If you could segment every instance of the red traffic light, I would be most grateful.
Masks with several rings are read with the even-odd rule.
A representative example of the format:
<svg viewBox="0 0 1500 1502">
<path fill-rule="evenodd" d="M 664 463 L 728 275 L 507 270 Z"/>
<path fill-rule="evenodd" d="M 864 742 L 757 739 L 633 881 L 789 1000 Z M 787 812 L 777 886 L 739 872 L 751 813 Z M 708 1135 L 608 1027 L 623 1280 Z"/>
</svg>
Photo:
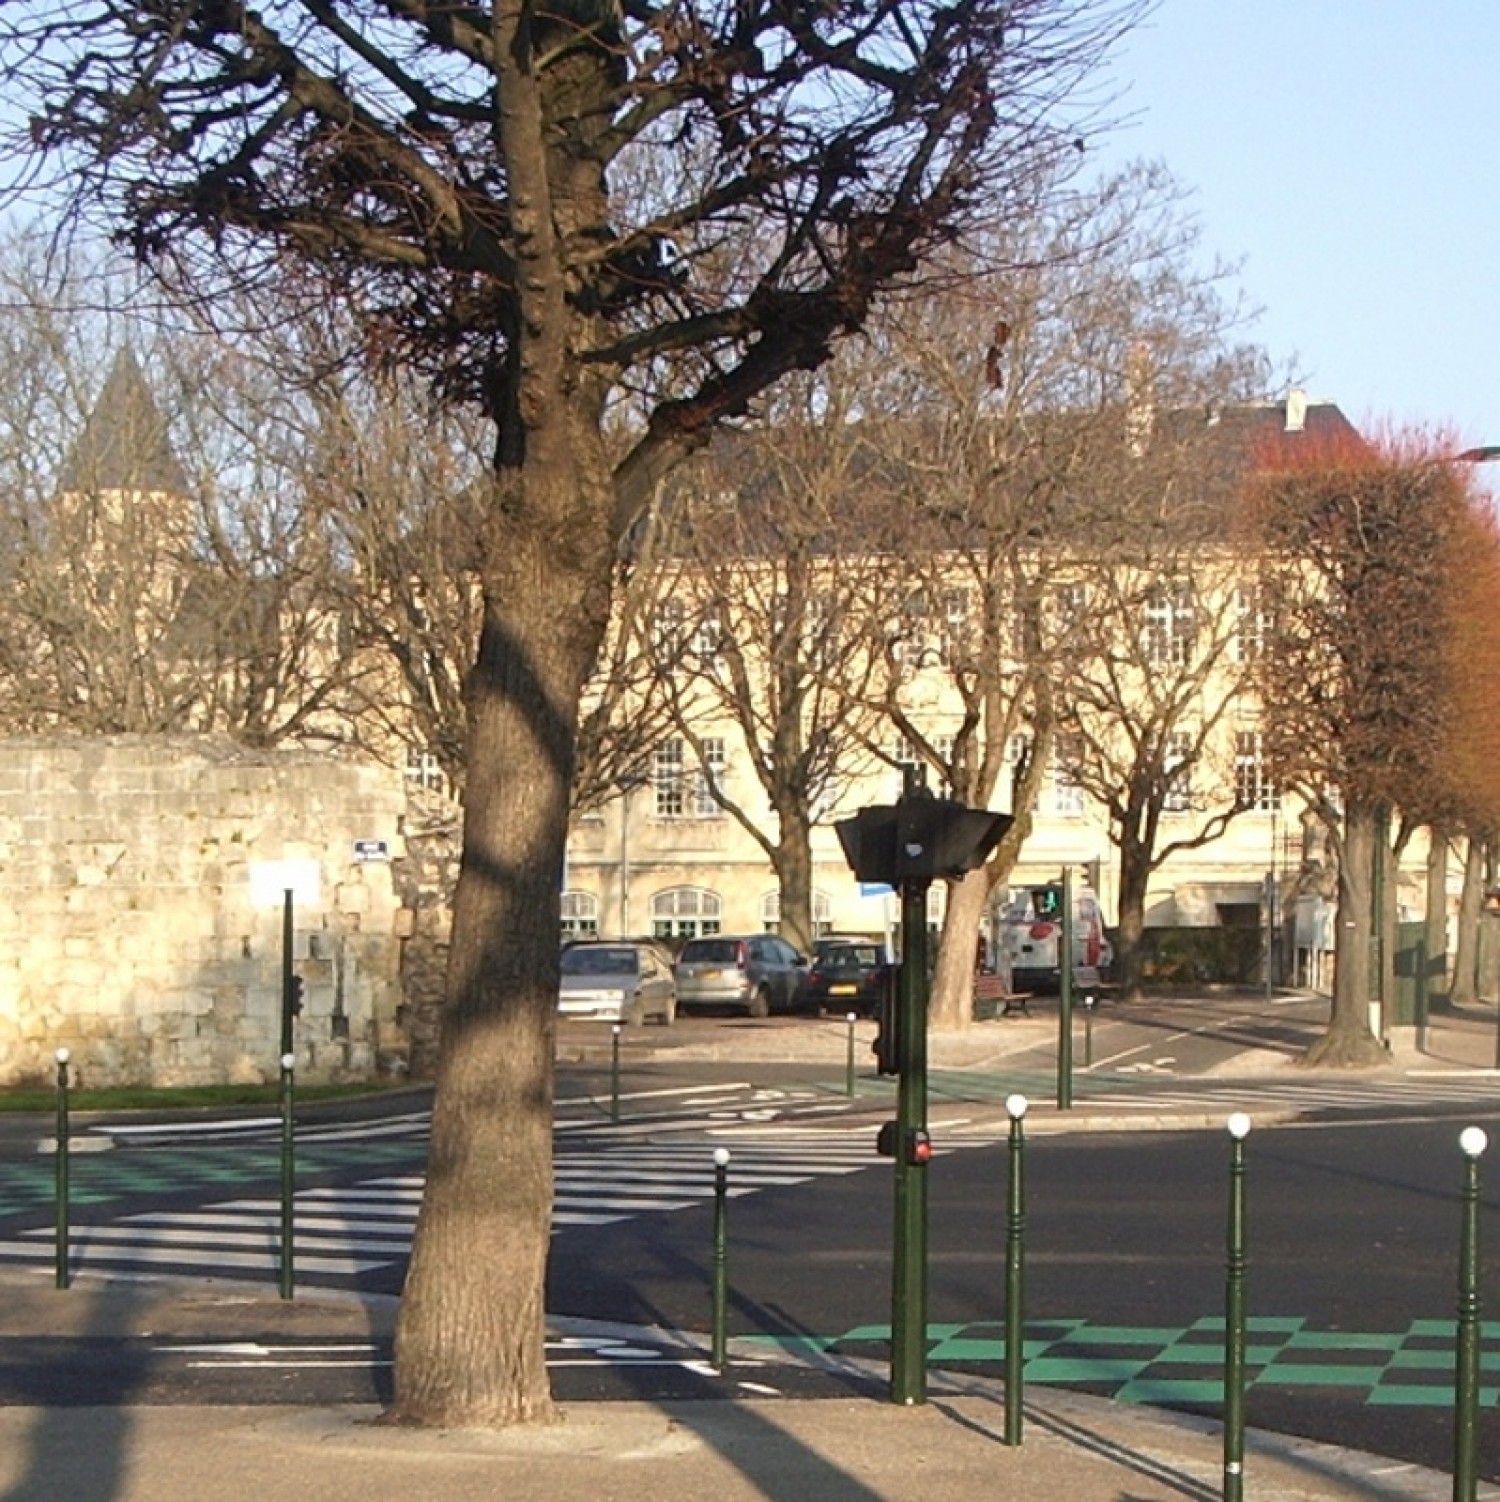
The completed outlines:
<svg viewBox="0 0 1500 1502">
<path fill-rule="evenodd" d="M 933 1155 L 933 1147 L 929 1133 L 922 1129 L 914 1129 L 910 1134 L 908 1148 L 908 1161 L 914 1164 L 923 1165 L 929 1162 Z"/>
</svg>

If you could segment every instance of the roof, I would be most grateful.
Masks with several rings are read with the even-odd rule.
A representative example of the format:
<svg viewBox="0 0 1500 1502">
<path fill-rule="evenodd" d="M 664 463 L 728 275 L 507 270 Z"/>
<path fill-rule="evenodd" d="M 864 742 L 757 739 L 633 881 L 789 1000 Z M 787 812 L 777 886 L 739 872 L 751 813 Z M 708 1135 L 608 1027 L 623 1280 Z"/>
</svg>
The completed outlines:
<svg viewBox="0 0 1500 1502">
<path fill-rule="evenodd" d="M 136 492 L 184 496 L 191 493 L 187 476 L 170 445 L 166 425 L 135 354 L 128 347 L 118 352 L 96 403 L 60 471 L 58 490 L 62 493 Z"/>
</svg>

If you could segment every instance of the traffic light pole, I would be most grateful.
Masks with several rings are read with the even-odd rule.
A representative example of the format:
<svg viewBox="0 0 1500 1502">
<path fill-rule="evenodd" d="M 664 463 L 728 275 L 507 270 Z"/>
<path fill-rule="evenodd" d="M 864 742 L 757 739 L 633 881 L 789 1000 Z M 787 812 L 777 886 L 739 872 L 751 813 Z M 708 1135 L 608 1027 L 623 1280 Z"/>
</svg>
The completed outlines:
<svg viewBox="0 0 1500 1502">
<path fill-rule="evenodd" d="M 927 1164 L 919 1159 L 912 1146 L 927 1131 L 927 1022 L 928 974 L 927 900 L 929 881 L 908 879 L 901 884 L 902 924 L 902 958 L 898 1007 L 897 1045 L 898 1053 L 897 1135 L 892 1310 L 891 1400 L 912 1406 L 926 1402 L 927 1246 Z"/>
</svg>

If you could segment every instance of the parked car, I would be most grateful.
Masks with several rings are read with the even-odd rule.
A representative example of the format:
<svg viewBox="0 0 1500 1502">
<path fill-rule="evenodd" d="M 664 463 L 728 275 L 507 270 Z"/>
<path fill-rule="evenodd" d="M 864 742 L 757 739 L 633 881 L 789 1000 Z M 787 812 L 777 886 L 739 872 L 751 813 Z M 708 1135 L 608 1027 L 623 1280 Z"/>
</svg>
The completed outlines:
<svg viewBox="0 0 1500 1502">
<path fill-rule="evenodd" d="M 559 1015 L 615 1022 L 636 1027 L 650 1017 L 671 1026 L 676 1016 L 677 994 L 670 956 L 657 945 L 636 941 L 577 941 L 562 949 Z"/>
<path fill-rule="evenodd" d="M 717 935 L 689 939 L 680 952 L 676 968 L 678 1003 L 683 1008 L 714 1005 L 743 1008 L 751 1017 L 763 1017 L 774 1011 L 793 1011 L 801 1005 L 807 972 L 807 960 L 790 943 L 771 933 L 736 936 Z"/>
<path fill-rule="evenodd" d="M 865 1016 L 874 1015 L 878 1008 L 889 967 L 883 945 L 876 940 L 832 936 L 818 939 L 808 974 L 805 994 L 808 1007 L 815 1011 L 855 1012 Z"/>
</svg>

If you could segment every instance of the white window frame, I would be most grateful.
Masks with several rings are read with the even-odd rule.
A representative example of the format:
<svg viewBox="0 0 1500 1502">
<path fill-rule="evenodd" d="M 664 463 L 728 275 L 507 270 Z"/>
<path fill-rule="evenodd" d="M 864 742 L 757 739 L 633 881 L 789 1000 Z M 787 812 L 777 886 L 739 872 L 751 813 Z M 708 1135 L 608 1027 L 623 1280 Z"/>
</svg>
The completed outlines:
<svg viewBox="0 0 1500 1502">
<path fill-rule="evenodd" d="M 1053 811 L 1060 816 L 1069 817 L 1081 816 L 1085 810 L 1085 794 L 1080 775 L 1080 766 L 1084 751 L 1082 735 L 1062 733 L 1054 737 L 1052 774 L 1053 788 Z"/>
<path fill-rule="evenodd" d="M 561 893 L 560 906 L 561 931 L 564 937 L 574 938 L 593 937 L 598 936 L 599 914 L 599 899 L 594 893 L 578 890 L 568 890 Z"/>
<path fill-rule="evenodd" d="M 1193 807 L 1192 763 L 1191 756 L 1193 742 L 1192 733 L 1185 730 L 1169 731 L 1163 765 L 1166 785 L 1162 805 L 1165 813 L 1188 813 Z"/>
<path fill-rule="evenodd" d="M 1197 636 L 1197 608 L 1191 583 L 1184 580 L 1168 580 L 1154 587 L 1148 592 L 1142 606 L 1142 646 L 1147 663 L 1156 667 L 1182 667 L 1190 664 Z"/>
<path fill-rule="evenodd" d="M 1268 774 L 1265 762 L 1263 736 L 1258 729 L 1237 730 L 1235 741 L 1234 776 L 1235 806 L 1241 809 L 1260 812 L 1272 812 L 1280 807 L 1280 792 Z"/>
<path fill-rule="evenodd" d="M 653 935 L 660 939 L 687 939 L 721 933 L 722 915 L 722 898 L 710 889 L 686 886 L 677 886 L 657 892 L 650 898 L 650 918 Z"/>
</svg>

